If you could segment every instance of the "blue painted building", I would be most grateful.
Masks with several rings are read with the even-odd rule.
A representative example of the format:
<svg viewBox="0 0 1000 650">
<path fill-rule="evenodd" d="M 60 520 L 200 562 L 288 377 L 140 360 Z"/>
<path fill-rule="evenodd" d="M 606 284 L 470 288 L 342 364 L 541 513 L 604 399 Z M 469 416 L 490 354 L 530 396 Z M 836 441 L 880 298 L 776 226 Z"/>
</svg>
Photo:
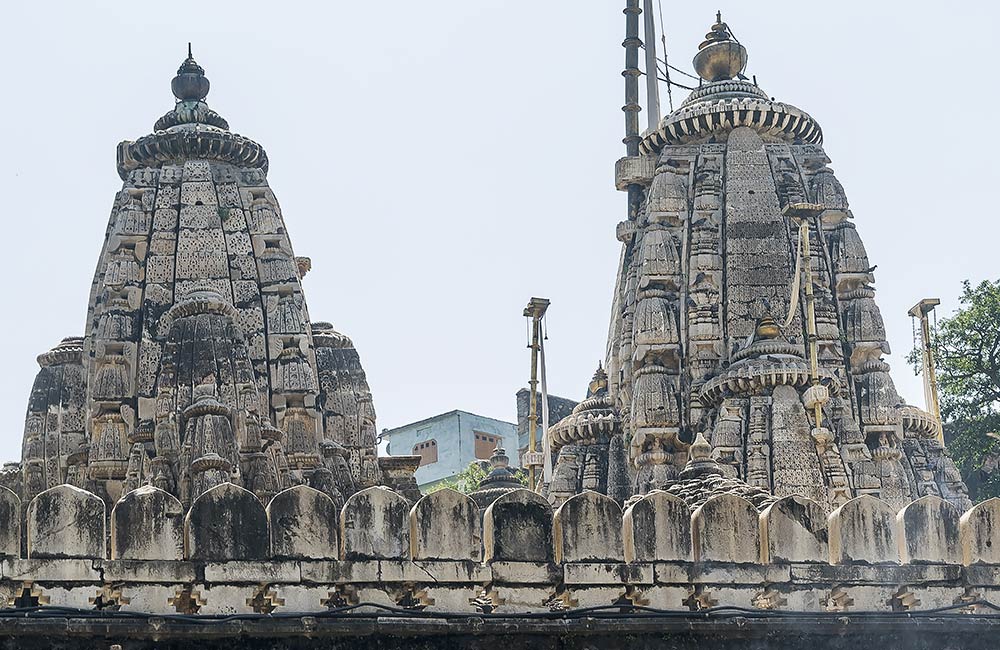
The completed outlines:
<svg viewBox="0 0 1000 650">
<path fill-rule="evenodd" d="M 415 475 L 418 485 L 423 488 L 454 476 L 466 468 L 475 460 L 488 460 L 498 444 L 508 450 L 511 467 L 518 467 L 518 440 L 517 425 L 507 422 L 459 410 L 455 410 L 396 428 L 383 430 L 381 438 L 387 443 L 386 452 L 390 455 L 419 455 L 423 459 Z"/>
</svg>

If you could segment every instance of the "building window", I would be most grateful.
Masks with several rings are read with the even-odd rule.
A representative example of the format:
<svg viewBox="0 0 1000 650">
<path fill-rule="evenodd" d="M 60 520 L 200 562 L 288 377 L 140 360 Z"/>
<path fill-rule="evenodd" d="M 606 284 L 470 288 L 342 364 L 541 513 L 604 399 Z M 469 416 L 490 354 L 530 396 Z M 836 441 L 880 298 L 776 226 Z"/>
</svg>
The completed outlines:
<svg viewBox="0 0 1000 650">
<path fill-rule="evenodd" d="M 474 453 L 476 459 L 487 460 L 492 456 L 495 449 L 502 440 L 501 436 L 492 435 L 479 432 L 474 432 Z"/>
<path fill-rule="evenodd" d="M 412 454 L 420 456 L 420 466 L 431 464 L 437 462 L 438 456 L 436 440 L 433 439 L 428 441 L 419 443 L 413 446 Z"/>
</svg>

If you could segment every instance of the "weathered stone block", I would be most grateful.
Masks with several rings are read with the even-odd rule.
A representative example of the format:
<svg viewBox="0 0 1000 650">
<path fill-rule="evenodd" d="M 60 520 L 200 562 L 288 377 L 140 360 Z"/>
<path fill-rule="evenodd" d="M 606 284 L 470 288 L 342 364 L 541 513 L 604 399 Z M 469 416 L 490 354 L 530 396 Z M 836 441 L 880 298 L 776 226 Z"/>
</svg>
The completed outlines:
<svg viewBox="0 0 1000 650">
<path fill-rule="evenodd" d="M 902 563 L 938 563 L 959 564 L 963 561 L 959 537 L 961 513 L 955 506 L 937 496 L 927 495 L 909 504 L 896 514 L 897 531 L 900 559 Z"/>
<path fill-rule="evenodd" d="M 761 535 L 761 563 L 787 562 L 827 562 L 829 557 L 827 515 L 823 508 L 812 500 L 800 495 L 790 495 L 777 501 L 762 512 L 759 519 Z"/>
<path fill-rule="evenodd" d="M 0 487 L 0 557 L 19 557 L 20 553 L 21 533 L 21 502 L 17 495 L 12 491 L 6 488 Z"/>
<path fill-rule="evenodd" d="M 711 497 L 692 513 L 691 523 L 693 555 L 696 562 L 711 561 L 746 563 L 757 562 L 760 554 L 760 542 L 759 513 L 749 501 L 732 494 L 725 493 Z"/>
<path fill-rule="evenodd" d="M 185 549 L 187 558 L 203 560 L 245 560 L 266 558 L 269 552 L 266 511 L 254 493 L 231 483 L 224 483 L 205 492 L 195 500 L 185 520 Z"/>
<path fill-rule="evenodd" d="M 415 560 L 468 560 L 479 561 L 482 555 L 480 513 L 477 504 L 471 498 L 452 489 L 443 489 L 431 493 L 418 500 L 409 513 L 410 543 L 411 557 Z"/>
<path fill-rule="evenodd" d="M 898 548 L 896 540 L 895 511 L 890 505 L 872 496 L 863 495 L 849 501 L 833 512 L 828 518 L 830 560 L 831 564 L 864 563 L 874 564 L 898 562 Z"/>
<path fill-rule="evenodd" d="M 562 580 L 563 574 L 559 565 L 547 562 L 530 562 L 495 560 L 489 564 L 492 574 L 492 582 L 504 584 L 556 584 Z"/>
<path fill-rule="evenodd" d="M 194 563 L 172 559 L 168 560 L 122 560 L 115 559 L 98 562 L 92 564 L 100 569 L 100 575 L 106 583 L 122 582 L 135 583 L 157 583 L 164 584 L 193 582 L 197 577 Z"/>
<path fill-rule="evenodd" d="M 410 503 L 405 498 L 389 489 L 381 487 L 371 487 L 352 495 L 344 504 L 341 514 L 341 535 L 342 557 L 347 560 L 382 559 L 403 559 L 409 555 L 409 517 Z"/>
<path fill-rule="evenodd" d="M 398 576 L 398 582 L 415 583 L 424 583 L 457 584 L 471 583 L 484 584 L 489 582 L 492 573 L 490 569 L 477 561 L 465 560 L 458 561 L 440 560 L 422 560 L 399 562 L 385 560 L 379 562 L 382 576 Z"/>
<path fill-rule="evenodd" d="M 27 553 L 29 558 L 104 558 L 106 552 L 105 503 L 94 494 L 73 486 L 64 484 L 47 489 L 36 496 L 29 505 L 27 511 Z"/>
<path fill-rule="evenodd" d="M 975 506 L 962 515 L 960 522 L 960 540 L 962 552 L 962 563 L 966 565 L 983 564 L 1000 564 L 1000 498 L 992 498 Z"/>
<path fill-rule="evenodd" d="M 302 581 L 302 575 L 299 563 L 294 561 L 280 560 L 271 560 L 267 562 L 251 561 L 230 561 L 214 563 L 205 563 L 204 568 L 204 581 L 215 584 L 222 583 L 276 584 L 281 583 L 297 583 Z"/>
<path fill-rule="evenodd" d="M 637 184 L 648 187 L 655 174 L 656 156 L 633 156 L 619 159 L 615 166 L 615 186 L 620 191 L 624 191 L 632 184 Z"/>
<path fill-rule="evenodd" d="M 790 578 L 793 583 L 808 584 L 885 584 L 892 585 L 934 582 L 952 582 L 960 580 L 962 576 L 962 567 L 955 565 L 889 565 L 843 564 L 839 565 L 821 564 L 792 564 Z"/>
<path fill-rule="evenodd" d="M 148 485 L 135 489 L 124 496 L 115 504 L 111 514 L 111 559 L 148 560 L 183 560 L 184 537 L 183 532 L 183 508 L 181 502 L 172 495 L 158 488 Z"/>
<path fill-rule="evenodd" d="M 95 567 L 94 558 L 78 559 L 52 558 L 36 558 L 30 559 L 8 558 L 0 561 L 0 573 L 5 581 L 23 582 L 27 581 L 36 582 L 96 582 L 101 580 L 101 574 Z"/>
<path fill-rule="evenodd" d="M 555 600 L 567 608 L 576 608 L 599 607 L 622 601 L 627 592 L 626 586 L 596 586 L 584 585 L 580 586 L 567 587 L 558 594 Z"/>
<path fill-rule="evenodd" d="M 624 557 L 622 534 L 622 510 L 614 500 L 602 494 L 588 490 L 567 500 L 554 514 L 553 534 L 555 545 L 555 561 L 559 563 L 566 562 L 608 562 L 623 561 Z"/>
<path fill-rule="evenodd" d="M 428 603 L 424 611 L 433 612 L 464 613 L 468 615 L 473 615 L 480 612 L 477 603 L 477 598 L 482 592 L 482 586 L 435 585 L 431 584 L 419 585 L 419 596 L 422 602 Z"/>
<path fill-rule="evenodd" d="M 527 489 L 519 489 L 504 494 L 486 508 L 483 518 L 483 537 L 486 561 L 501 561 L 546 563 L 553 561 L 553 515 L 550 504 L 539 495 Z"/>
<path fill-rule="evenodd" d="M 600 562 L 596 563 L 569 563 L 565 565 L 563 581 L 565 585 L 616 585 L 621 584 L 642 585 L 650 585 L 654 583 L 654 565 L 650 563 L 634 563 L 628 564 Z"/>
<path fill-rule="evenodd" d="M 336 559 L 338 554 L 338 511 L 332 499 L 325 494 L 311 487 L 299 485 L 287 489 L 274 496 L 266 508 L 271 553 L 272 557 L 303 559 Z"/>
<path fill-rule="evenodd" d="M 624 555 L 626 562 L 645 562 L 669 560 L 689 560 L 691 555 L 691 545 L 690 510 L 685 502 L 677 496 L 661 491 L 653 491 L 624 510 L 623 521 Z"/>
<path fill-rule="evenodd" d="M 790 565 L 733 564 L 729 563 L 723 565 L 699 563 L 671 563 L 656 562 L 654 566 L 656 582 L 662 584 L 706 584 L 719 583 L 749 585 L 787 582 L 791 574 Z"/>
<path fill-rule="evenodd" d="M 527 586 L 511 586 L 500 584 L 492 584 L 487 593 L 489 597 L 497 604 L 494 612 L 500 614 L 520 614 L 526 612 L 550 612 L 553 599 L 555 595 L 555 585 Z"/>
</svg>

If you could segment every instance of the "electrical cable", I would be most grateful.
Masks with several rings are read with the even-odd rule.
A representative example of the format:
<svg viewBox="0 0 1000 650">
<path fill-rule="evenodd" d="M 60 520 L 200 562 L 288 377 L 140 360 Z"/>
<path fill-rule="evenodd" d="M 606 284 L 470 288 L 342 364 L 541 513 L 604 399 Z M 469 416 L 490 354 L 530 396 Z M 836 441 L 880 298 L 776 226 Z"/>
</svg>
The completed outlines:
<svg viewBox="0 0 1000 650">
<path fill-rule="evenodd" d="M 358 619 L 385 618 L 385 614 L 406 618 L 426 618 L 452 620 L 475 618 L 490 620 L 520 619 L 525 620 L 574 620 L 584 618 L 620 620 L 627 619 L 666 619 L 707 620 L 739 618 L 764 619 L 840 619 L 846 616 L 855 619 L 915 619 L 937 617 L 947 618 L 1000 620 L 1000 606 L 984 599 L 929 609 L 891 612 L 865 610 L 845 612 L 813 612 L 765 610 L 734 606 L 719 606 L 693 611 L 665 610 L 646 606 L 629 604 L 605 605 L 547 612 L 501 613 L 464 613 L 427 611 L 367 602 L 331 608 L 321 612 L 273 612 L 269 614 L 232 614 L 228 615 L 160 614 L 114 610 L 91 610 L 71 607 L 47 605 L 0 610 L 0 619 L 22 618 L 41 619 L 124 619 L 141 620 L 158 619 L 199 624 L 214 624 L 245 620 L 313 618 L 354 618 Z M 970 607 L 984 608 L 996 613 L 971 615 L 967 613 Z M 376 612 L 356 612 L 361 609 L 370 609 Z"/>
<path fill-rule="evenodd" d="M 693 91 L 695 88 L 678 83 L 670 79 L 668 74 L 663 70 L 658 68 L 658 73 L 664 73 L 664 76 L 657 76 L 658 80 L 666 82 L 670 85 Z"/>
<path fill-rule="evenodd" d="M 665 59 L 657 58 L 658 62 L 662 63 L 670 69 L 694 80 L 700 80 L 700 77 L 689 73 L 668 63 Z"/>
<path fill-rule="evenodd" d="M 663 55 L 663 63 L 668 66 L 665 76 L 667 83 L 667 90 L 669 107 L 671 112 L 673 112 L 672 90 L 671 92 L 672 83 L 669 78 L 669 65 L 667 62 L 667 51 L 666 38 L 663 18 L 662 5 L 662 0 L 657 0 L 661 34 L 661 40 Z"/>
</svg>

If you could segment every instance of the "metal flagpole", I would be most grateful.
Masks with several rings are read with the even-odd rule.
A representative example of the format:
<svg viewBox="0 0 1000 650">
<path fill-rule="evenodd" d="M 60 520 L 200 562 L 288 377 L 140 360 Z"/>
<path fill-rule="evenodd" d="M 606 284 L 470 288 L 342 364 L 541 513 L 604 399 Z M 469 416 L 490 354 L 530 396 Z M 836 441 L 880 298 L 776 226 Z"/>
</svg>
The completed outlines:
<svg viewBox="0 0 1000 650">
<path fill-rule="evenodd" d="M 647 126 L 650 131 L 654 131 L 658 126 L 660 114 L 658 87 L 658 79 L 656 49 L 656 39 L 652 0 L 643 0 L 645 62 L 647 118 Z"/>
</svg>

